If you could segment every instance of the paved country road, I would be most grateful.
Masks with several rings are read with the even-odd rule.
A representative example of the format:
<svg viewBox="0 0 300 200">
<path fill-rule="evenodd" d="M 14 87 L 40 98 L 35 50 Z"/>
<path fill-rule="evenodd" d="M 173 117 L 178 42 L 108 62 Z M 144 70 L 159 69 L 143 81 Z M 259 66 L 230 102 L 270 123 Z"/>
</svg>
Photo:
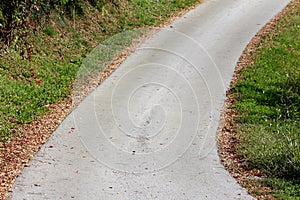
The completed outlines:
<svg viewBox="0 0 300 200">
<path fill-rule="evenodd" d="M 216 133 L 225 96 L 237 61 L 246 45 L 259 29 L 288 4 L 289 0 L 208 0 L 154 35 L 124 61 L 118 69 L 78 106 L 65 120 L 31 161 L 30 166 L 25 168 L 15 182 L 12 195 L 13 199 L 83 199 L 116 200 L 149 200 L 153 199 L 166 200 L 237 199 L 252 199 L 243 188 L 241 188 L 220 163 L 216 146 Z"/>
</svg>

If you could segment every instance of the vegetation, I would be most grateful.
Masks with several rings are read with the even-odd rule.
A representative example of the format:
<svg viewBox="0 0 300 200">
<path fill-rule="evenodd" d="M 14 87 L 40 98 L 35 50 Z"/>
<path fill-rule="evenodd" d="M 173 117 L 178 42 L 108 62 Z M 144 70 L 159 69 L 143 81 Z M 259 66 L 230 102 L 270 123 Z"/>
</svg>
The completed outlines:
<svg viewBox="0 0 300 200">
<path fill-rule="evenodd" d="M 1 1 L 0 6 L 0 48 L 0 139 L 4 141 L 16 133 L 22 133 L 21 124 L 30 123 L 48 111 L 48 105 L 57 102 L 69 95 L 72 90 L 72 84 L 82 62 L 93 48 L 102 41 L 115 34 L 143 26 L 156 26 L 176 15 L 181 11 L 199 2 L 199 0 L 162 0 L 158 1 L 144 0 L 118 1 L 114 0 L 13 0 L 9 1 Z"/>
<path fill-rule="evenodd" d="M 50 14 L 51 10 L 55 9 L 62 14 L 65 12 L 70 13 L 72 9 L 77 14 L 82 14 L 82 10 L 83 0 L 12 0 L 8 1 L 0 1 L 0 35 L 1 39 L 8 43 L 17 36 L 19 37 L 22 36 L 20 29 L 24 29 L 28 26 L 35 26 L 35 24 L 39 24 L 43 20 L 45 20 L 45 16 Z M 92 0 L 90 1 L 93 3 L 99 3 Z"/>
<path fill-rule="evenodd" d="M 276 26 L 276 31 L 280 34 L 272 36 L 266 40 L 255 54 L 254 63 L 240 72 L 241 78 L 233 88 L 232 91 L 236 99 L 233 107 L 240 115 L 238 123 L 239 150 L 240 154 L 255 168 L 262 170 L 269 178 L 261 181 L 263 185 L 268 186 L 274 189 L 272 192 L 275 197 L 279 199 L 299 199 L 300 195 L 300 93 L 300 7 L 294 9 L 293 13 Z"/>
</svg>

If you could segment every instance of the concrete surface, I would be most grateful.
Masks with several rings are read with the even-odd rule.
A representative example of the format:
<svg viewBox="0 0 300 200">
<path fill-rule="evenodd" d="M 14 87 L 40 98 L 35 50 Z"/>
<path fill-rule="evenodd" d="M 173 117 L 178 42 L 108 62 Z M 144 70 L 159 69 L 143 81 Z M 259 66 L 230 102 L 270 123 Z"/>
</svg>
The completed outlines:
<svg viewBox="0 0 300 200">
<path fill-rule="evenodd" d="M 215 138 L 226 90 L 230 82 L 236 63 L 244 48 L 257 31 L 287 4 L 288 0 L 208 0 L 150 38 L 113 73 L 108 79 L 91 94 L 69 115 L 53 135 L 22 172 L 13 186 L 13 199 L 62 199 L 143 200 L 158 199 L 162 200 L 237 199 L 253 199 L 236 182 L 223 167 L 220 163 L 216 148 Z"/>
</svg>

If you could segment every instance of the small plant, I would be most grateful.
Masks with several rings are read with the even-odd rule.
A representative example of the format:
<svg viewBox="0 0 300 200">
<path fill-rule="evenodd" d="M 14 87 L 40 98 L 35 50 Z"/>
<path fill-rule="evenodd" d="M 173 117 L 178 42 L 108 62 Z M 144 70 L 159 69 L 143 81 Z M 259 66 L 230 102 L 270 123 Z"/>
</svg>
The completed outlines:
<svg viewBox="0 0 300 200">
<path fill-rule="evenodd" d="M 56 31 L 53 27 L 47 26 L 45 26 L 43 32 L 47 35 L 51 37 L 55 37 L 57 35 Z"/>
</svg>

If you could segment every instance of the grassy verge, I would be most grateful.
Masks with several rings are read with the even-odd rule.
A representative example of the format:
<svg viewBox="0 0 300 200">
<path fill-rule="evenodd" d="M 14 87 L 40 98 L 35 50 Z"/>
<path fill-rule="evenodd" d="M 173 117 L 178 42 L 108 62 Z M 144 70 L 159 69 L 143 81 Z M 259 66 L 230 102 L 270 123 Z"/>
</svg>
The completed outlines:
<svg viewBox="0 0 300 200">
<path fill-rule="evenodd" d="M 231 90 L 235 98 L 235 102 L 233 106 L 234 110 L 238 112 L 239 116 L 236 122 L 239 140 L 238 149 L 240 155 L 254 168 L 261 170 L 268 178 L 259 180 L 257 184 L 261 184 L 267 187 L 272 187 L 270 194 L 277 199 L 300 199 L 300 95 L 300 9 L 299 5 L 282 21 L 275 27 L 277 34 L 271 35 L 268 39 L 263 42 L 261 46 L 255 54 L 253 63 L 249 66 L 240 72 L 240 78 Z M 256 196 L 260 196 L 259 191 L 256 191 Z"/>
<path fill-rule="evenodd" d="M 45 19 L 41 21 L 42 25 L 37 26 L 31 21 L 29 28 L 20 34 L 27 35 L 20 40 L 17 36 L 13 41 L 10 48 L 0 50 L 0 138 L 2 141 L 16 133 L 21 133 L 20 128 L 22 124 L 30 123 L 34 121 L 40 116 L 46 113 L 49 105 L 58 102 L 69 95 L 72 89 L 72 84 L 78 70 L 83 60 L 86 56 L 95 46 L 108 37 L 123 31 L 145 26 L 156 26 L 177 15 L 181 11 L 199 2 L 199 0 L 184 0 L 178 1 L 162 0 L 158 1 L 146 0 L 134 0 L 130 1 L 121 1 L 93 6 L 87 3 L 82 4 L 82 9 L 84 16 L 75 14 L 67 17 L 58 12 L 52 11 Z"/>
</svg>

